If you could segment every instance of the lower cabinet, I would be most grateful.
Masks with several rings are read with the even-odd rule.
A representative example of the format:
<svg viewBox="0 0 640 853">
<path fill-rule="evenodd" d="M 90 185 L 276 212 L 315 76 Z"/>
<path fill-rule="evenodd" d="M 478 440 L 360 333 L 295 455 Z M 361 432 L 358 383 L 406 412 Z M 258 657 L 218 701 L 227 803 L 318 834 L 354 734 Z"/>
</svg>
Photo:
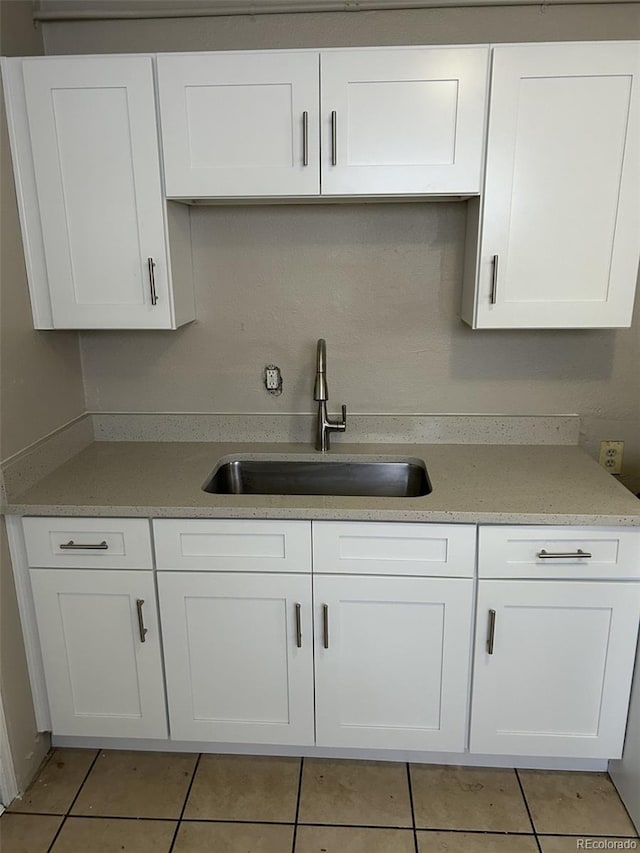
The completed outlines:
<svg viewBox="0 0 640 853">
<path fill-rule="evenodd" d="M 56 735 L 111 737 L 167 738 L 167 729 L 163 674 L 153 571 L 139 571 L 56 569 L 32 569 L 30 574 L 53 730 Z"/>
<path fill-rule="evenodd" d="M 177 740 L 215 741 L 221 742 L 312 745 L 314 740 L 313 697 L 313 653 L 311 593 L 311 576 L 290 574 L 168 571 L 157 573 L 163 633 L 171 736 Z"/>
<path fill-rule="evenodd" d="M 155 520 L 155 572 L 148 521 L 127 519 L 30 518 L 23 521 L 26 546 L 22 563 L 32 586 L 16 571 L 23 595 L 33 594 L 34 611 L 22 609 L 27 646 L 41 653 L 34 684 L 48 699 L 54 736 L 167 739 L 190 742 L 459 753 L 597 759 L 617 758 L 622 752 L 640 615 L 640 531 L 618 527 L 514 526 L 240 520 Z"/>
<path fill-rule="evenodd" d="M 470 749 L 474 753 L 599 758 L 615 758 L 622 754 L 640 608 L 640 585 L 633 583 L 563 581 L 481 580 L 479 584 Z"/>
<path fill-rule="evenodd" d="M 314 593 L 316 616 L 316 713 L 317 743 L 321 746 L 463 751 L 466 744 L 467 712 L 473 596 L 473 580 L 412 577 L 333 576 L 314 577 Z"/>
</svg>

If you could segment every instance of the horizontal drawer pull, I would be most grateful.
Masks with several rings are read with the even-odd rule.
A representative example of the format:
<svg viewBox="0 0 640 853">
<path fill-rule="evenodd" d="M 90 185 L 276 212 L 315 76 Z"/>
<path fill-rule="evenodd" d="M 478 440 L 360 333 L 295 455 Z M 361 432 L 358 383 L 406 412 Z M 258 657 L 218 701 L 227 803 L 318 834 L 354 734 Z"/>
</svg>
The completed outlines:
<svg viewBox="0 0 640 853">
<path fill-rule="evenodd" d="M 99 543 L 86 543 L 88 544 L 77 543 L 70 539 L 68 543 L 60 543 L 59 548 L 62 550 L 108 550 L 109 546 L 106 540 L 104 540 Z"/>
<path fill-rule="evenodd" d="M 575 552 L 547 552 L 543 549 L 536 555 L 540 559 L 556 559 L 579 558 L 586 558 L 584 559 L 592 558 L 592 554 L 579 549 Z"/>
</svg>

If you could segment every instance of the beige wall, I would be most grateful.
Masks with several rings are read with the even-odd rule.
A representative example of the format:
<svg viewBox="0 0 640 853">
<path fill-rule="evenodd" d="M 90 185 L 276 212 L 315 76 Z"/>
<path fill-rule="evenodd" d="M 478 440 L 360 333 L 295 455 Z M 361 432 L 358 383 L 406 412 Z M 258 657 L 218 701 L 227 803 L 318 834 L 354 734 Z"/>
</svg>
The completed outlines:
<svg viewBox="0 0 640 853">
<path fill-rule="evenodd" d="M 198 322 L 175 333 L 84 333 L 81 338 L 88 408 L 107 411 L 310 412 L 314 345 L 320 335 L 328 339 L 331 400 L 334 409 L 343 401 L 358 412 L 437 412 L 580 413 L 584 418 L 583 444 L 594 453 L 601 438 L 625 438 L 627 482 L 640 481 L 640 310 L 630 331 L 484 332 L 470 330 L 459 319 L 465 204 L 414 204 L 234 207 L 191 210 Z M 46 53 L 194 50 L 382 44 L 625 38 L 640 38 L 640 4 L 441 9 L 369 13 L 334 13 L 198 19 L 50 24 L 45 26 Z M 284 394 L 271 398 L 261 386 L 262 369 L 273 361 L 284 373 Z"/>
<path fill-rule="evenodd" d="M 557 6 L 542 3 L 534 6 L 505 6 L 489 8 L 459 8 L 361 12 L 268 15 L 179 19 L 49 23 L 44 25 L 46 53 L 174 51 L 347 46 L 354 45 L 442 43 L 446 44 L 521 41 L 613 39 L 636 38 L 640 32 L 640 3 L 620 4 Z M 130 5 L 144 8 L 144 2 Z"/>
<path fill-rule="evenodd" d="M 0 283 L 0 380 L 1 394 L 0 433 L 0 460 L 4 460 L 84 411 L 84 395 L 77 332 L 38 332 L 33 329 L 9 148 L 4 104 L 0 93 Z M 41 32 L 33 27 L 30 2 L 0 2 L 0 54 L 5 55 L 29 55 L 43 52 Z"/>
<path fill-rule="evenodd" d="M 35 333 L 32 326 L 14 186 L 9 153 L 4 106 L 0 97 L 0 459 L 5 459 L 82 412 L 85 408 L 77 333 Z M 47 749 L 48 738 L 39 738 L 36 729 L 4 522 L 0 519 L 0 695 L 6 718 L 15 770 L 20 787 L 24 787 L 30 780 Z M 4 55 L 27 55 L 43 53 L 41 31 L 33 28 L 31 17 L 31 3 L 13 1 L 0 3 L 0 52 Z"/>
</svg>

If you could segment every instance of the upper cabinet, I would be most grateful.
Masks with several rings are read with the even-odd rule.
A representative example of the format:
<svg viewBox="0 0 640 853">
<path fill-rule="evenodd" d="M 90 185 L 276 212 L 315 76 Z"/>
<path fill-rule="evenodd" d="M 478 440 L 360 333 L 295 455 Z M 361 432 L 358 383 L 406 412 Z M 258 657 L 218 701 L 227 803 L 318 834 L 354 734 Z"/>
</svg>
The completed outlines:
<svg viewBox="0 0 640 853">
<path fill-rule="evenodd" d="M 320 187 L 318 109 L 319 65 L 316 52 L 271 52 L 159 55 L 158 60 L 158 88 L 162 131 L 166 192 L 169 197 L 188 197 L 318 195 Z"/>
<path fill-rule="evenodd" d="M 638 42 L 614 43 L 517 45 L 494 48 L 491 87 L 485 185 L 480 206 L 480 231 L 470 228 L 462 318 L 475 328 L 562 328 L 630 326 L 638 266 L 638 236 L 640 232 L 640 52 Z"/>
<path fill-rule="evenodd" d="M 467 198 L 468 208 L 462 319 L 476 329 L 629 327 L 637 282 L 640 223 L 640 42 L 612 42 L 288 50 L 2 59 L 2 73 L 35 328 L 176 328 L 194 318 L 189 204 L 273 200 L 308 201 Z M 485 134 L 489 75 L 488 129 Z"/>
<path fill-rule="evenodd" d="M 156 119 L 152 57 L 122 56 L 5 60 L 3 67 L 13 145 L 14 163 L 35 326 L 41 328 L 173 328 L 193 318 L 193 301 L 189 291 L 190 267 L 186 249 L 176 251 L 181 291 L 174 293 L 166 224 L 169 216 L 188 237 L 188 209 L 168 211 L 162 187 Z"/>
<path fill-rule="evenodd" d="M 397 49 L 382 48 L 321 53 L 322 193 L 328 195 L 377 195 L 476 194 L 480 192 L 486 100 L 488 49 L 484 47 L 433 47 Z"/>
<path fill-rule="evenodd" d="M 437 48 L 385 48 L 315 52 L 268 52 L 167 55 L 158 57 L 158 84 L 167 197 L 182 198 L 345 195 L 381 196 L 442 194 L 446 195 L 477 194 L 480 190 L 488 56 L 487 47 Z"/>
</svg>

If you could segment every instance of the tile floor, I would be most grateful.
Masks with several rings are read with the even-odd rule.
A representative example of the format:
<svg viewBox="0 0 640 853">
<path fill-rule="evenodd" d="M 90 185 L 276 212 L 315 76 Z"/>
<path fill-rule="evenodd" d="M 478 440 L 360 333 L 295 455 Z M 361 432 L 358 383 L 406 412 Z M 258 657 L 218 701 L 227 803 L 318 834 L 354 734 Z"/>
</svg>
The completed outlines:
<svg viewBox="0 0 640 853">
<path fill-rule="evenodd" d="M 0 819 L 0 853 L 264 853 L 565 853 L 582 849 L 640 849 L 640 840 L 607 774 L 484 769 L 360 761 L 56 749 L 24 797 L 15 801 Z"/>
</svg>

